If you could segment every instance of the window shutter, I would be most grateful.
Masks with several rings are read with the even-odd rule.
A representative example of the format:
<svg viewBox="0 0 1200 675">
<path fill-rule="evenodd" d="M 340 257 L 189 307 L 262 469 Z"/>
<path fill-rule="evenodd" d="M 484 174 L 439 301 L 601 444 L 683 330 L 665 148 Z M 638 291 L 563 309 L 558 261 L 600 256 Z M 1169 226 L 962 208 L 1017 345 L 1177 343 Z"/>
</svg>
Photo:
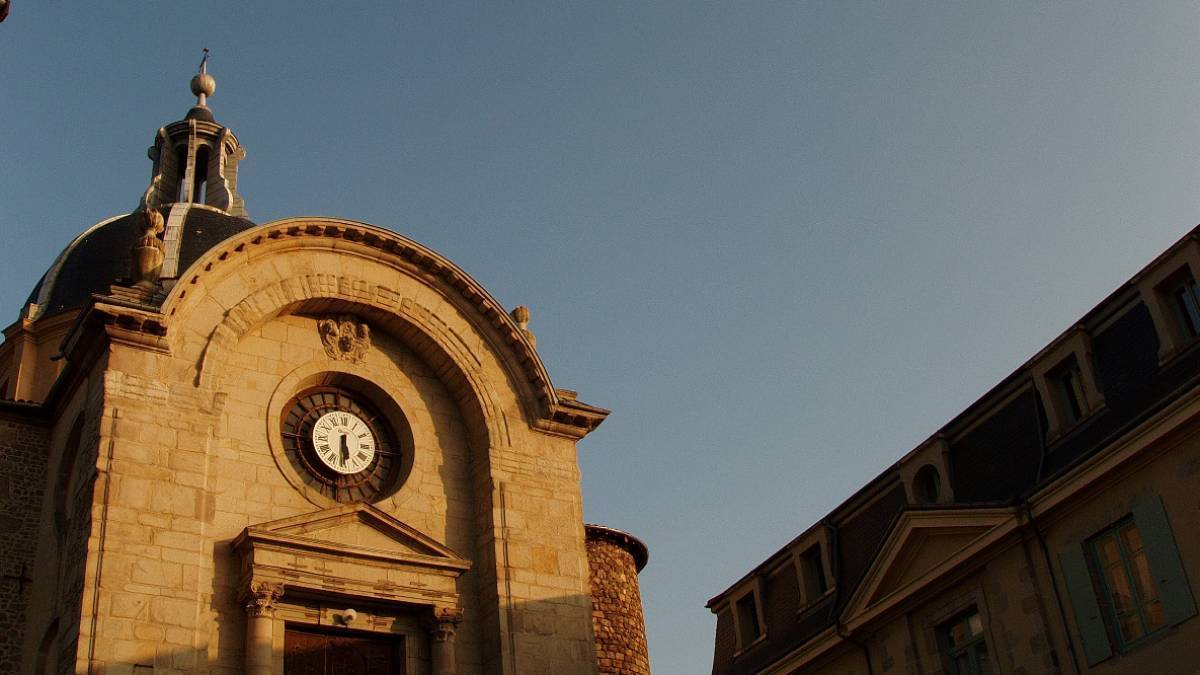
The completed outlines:
<svg viewBox="0 0 1200 675">
<path fill-rule="evenodd" d="M 1067 546 L 1059 555 L 1061 569 L 1070 599 L 1088 665 L 1092 666 L 1111 656 L 1111 647 L 1084 554 L 1082 544 L 1075 543 Z"/>
<path fill-rule="evenodd" d="M 1152 496 L 1133 504 L 1133 515 L 1135 523 L 1142 537 L 1144 549 L 1153 575 L 1158 586 L 1159 595 L 1169 625 L 1174 625 L 1197 614 L 1197 610 L 1160 496 Z"/>
</svg>

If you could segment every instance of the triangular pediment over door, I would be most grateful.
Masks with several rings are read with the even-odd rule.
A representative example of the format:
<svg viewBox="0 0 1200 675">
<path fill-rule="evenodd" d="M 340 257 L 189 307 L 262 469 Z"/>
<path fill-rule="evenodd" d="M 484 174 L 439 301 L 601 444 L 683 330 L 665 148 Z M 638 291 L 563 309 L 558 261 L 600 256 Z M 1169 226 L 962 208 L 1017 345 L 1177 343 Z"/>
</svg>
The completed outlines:
<svg viewBox="0 0 1200 675">
<path fill-rule="evenodd" d="M 352 504 L 268 522 L 246 528 L 232 544 L 242 557 L 245 587 L 255 582 L 283 583 L 290 593 L 308 592 L 354 596 L 419 604 L 444 605 L 455 597 L 455 579 L 471 567 L 471 563 L 432 537 L 368 504 Z"/>
<path fill-rule="evenodd" d="M 1010 529 L 1003 525 L 1014 523 L 1014 510 L 1007 508 L 905 510 L 897 520 L 874 561 L 853 595 L 845 611 L 843 621 L 850 623 L 913 594 L 953 570 L 992 543 Z"/>
</svg>

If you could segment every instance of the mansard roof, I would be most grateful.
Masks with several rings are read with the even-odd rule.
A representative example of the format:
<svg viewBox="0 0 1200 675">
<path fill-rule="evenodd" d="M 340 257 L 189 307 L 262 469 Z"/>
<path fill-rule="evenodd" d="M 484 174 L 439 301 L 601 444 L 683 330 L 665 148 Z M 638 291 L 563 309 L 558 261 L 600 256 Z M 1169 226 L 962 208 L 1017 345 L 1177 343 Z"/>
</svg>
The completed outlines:
<svg viewBox="0 0 1200 675">
<path fill-rule="evenodd" d="M 917 523 L 937 520 L 917 514 L 920 510 L 953 512 L 960 519 L 1018 505 L 1131 434 L 1154 416 L 1168 413 L 1172 402 L 1200 385 L 1200 340 L 1192 340 L 1171 352 L 1164 350 L 1163 326 L 1156 324 L 1153 305 L 1163 290 L 1146 281 L 1176 276 L 1185 262 L 1193 278 L 1200 279 L 1200 225 L 1115 290 L 1059 336 L 914 449 L 850 496 L 847 500 L 706 603 L 713 612 L 722 612 L 730 598 L 756 578 L 768 579 L 791 561 L 795 550 L 819 529 L 831 530 L 829 553 L 836 592 L 809 607 L 797 608 L 795 599 L 773 626 L 769 615 L 765 642 L 732 661 L 732 638 L 721 636 L 733 628 L 718 618 L 714 674 L 755 671 L 840 625 L 844 629 L 857 601 L 860 610 L 878 598 L 864 585 L 883 584 L 891 562 L 885 559 Z M 1103 399 L 1092 413 L 1065 431 L 1053 432 L 1048 419 L 1048 404 L 1036 381 L 1038 372 L 1080 332 L 1087 336 L 1087 352 L 1082 354 L 1101 386 Z M 904 469 L 911 462 L 923 462 L 922 455 L 935 439 L 947 455 L 943 479 L 951 498 L 936 504 L 920 504 L 906 491 Z M 766 613 L 771 613 L 773 600 L 768 596 Z"/>
</svg>

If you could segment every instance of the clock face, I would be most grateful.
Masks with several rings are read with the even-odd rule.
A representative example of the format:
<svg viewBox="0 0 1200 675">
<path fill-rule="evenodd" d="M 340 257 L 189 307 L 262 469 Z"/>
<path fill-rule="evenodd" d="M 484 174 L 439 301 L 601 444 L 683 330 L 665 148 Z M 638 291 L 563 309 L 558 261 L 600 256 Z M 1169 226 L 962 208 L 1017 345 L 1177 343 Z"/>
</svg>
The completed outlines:
<svg viewBox="0 0 1200 675">
<path fill-rule="evenodd" d="M 311 440 L 317 456 L 328 468 L 340 474 L 348 475 L 357 473 L 367 468 L 375 457 L 375 441 L 373 433 L 365 421 L 353 413 L 346 411 L 331 411 L 320 416 L 313 425 Z"/>
<path fill-rule="evenodd" d="M 401 451 L 386 418 L 364 397 L 353 392 L 335 387 L 319 387 L 300 392 L 284 411 L 281 426 L 284 453 L 309 487 L 336 501 L 343 502 L 370 501 L 386 496 L 397 486 L 401 465 Z"/>
</svg>

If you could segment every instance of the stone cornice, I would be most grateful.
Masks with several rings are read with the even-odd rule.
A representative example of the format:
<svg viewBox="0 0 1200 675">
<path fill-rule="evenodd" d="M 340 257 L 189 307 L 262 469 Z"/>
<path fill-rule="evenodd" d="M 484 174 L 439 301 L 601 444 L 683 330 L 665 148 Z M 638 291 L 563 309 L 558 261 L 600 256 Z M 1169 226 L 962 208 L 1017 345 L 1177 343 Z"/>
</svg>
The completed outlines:
<svg viewBox="0 0 1200 675">
<path fill-rule="evenodd" d="M 637 571 L 641 571 L 647 563 L 649 558 L 648 548 L 641 540 L 629 533 L 618 529 L 596 524 L 585 524 L 585 533 L 587 541 L 604 541 L 612 543 L 627 551 L 633 557 Z"/>
<path fill-rule="evenodd" d="M 522 375 L 542 409 L 533 426 L 546 433 L 577 439 L 584 437 L 604 420 L 610 411 L 578 402 L 569 391 L 555 389 L 540 357 L 520 328 L 499 302 L 462 269 L 434 251 L 398 234 L 369 224 L 341 219 L 308 217 L 286 219 L 264 224 L 236 235 L 210 250 L 188 269 L 162 303 L 162 313 L 169 317 L 174 311 L 173 306 L 185 296 L 187 289 L 202 281 L 215 269 L 228 263 L 232 256 L 272 242 L 292 238 L 321 238 L 349 242 L 379 251 L 381 258 L 393 256 L 440 283 L 478 313 L 484 323 L 497 337 L 498 347 L 508 352 L 510 362 Z"/>
</svg>

